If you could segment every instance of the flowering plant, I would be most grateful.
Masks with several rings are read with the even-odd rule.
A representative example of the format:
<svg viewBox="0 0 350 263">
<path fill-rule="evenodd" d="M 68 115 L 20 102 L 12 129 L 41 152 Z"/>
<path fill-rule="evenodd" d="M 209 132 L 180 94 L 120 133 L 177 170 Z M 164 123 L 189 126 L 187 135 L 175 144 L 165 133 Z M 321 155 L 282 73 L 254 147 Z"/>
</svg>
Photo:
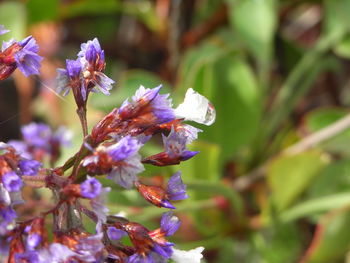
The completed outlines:
<svg viewBox="0 0 350 263">
<path fill-rule="evenodd" d="M 87 125 L 87 102 L 90 92 L 101 92 L 107 95 L 115 82 L 103 73 L 105 68 L 105 54 L 96 38 L 83 44 L 76 60 L 66 60 L 66 69 L 57 69 L 57 91 L 65 95 L 72 91 L 77 107 L 77 111 L 83 131 L 83 141 L 78 152 L 70 158 L 61 166 L 56 165 L 62 146 L 69 146 L 69 131 L 60 127 L 55 133 L 46 125 L 32 123 L 22 128 L 23 140 L 0 143 L 0 252 L 2 261 L 39 263 L 44 262 L 166 262 L 170 259 L 176 262 L 200 262 L 202 247 L 185 252 L 174 248 L 174 244 L 166 239 L 177 231 L 180 225 L 179 219 L 170 211 L 162 215 L 159 228 L 151 231 L 137 222 L 132 222 L 120 215 L 111 215 L 104 202 L 111 188 L 102 186 L 98 178 L 105 175 L 121 187 L 128 189 L 135 187 L 142 197 L 154 206 L 176 210 L 174 202 L 188 198 L 180 171 L 171 176 L 166 187 L 144 184 L 138 175 L 145 170 L 144 164 L 159 166 L 175 165 L 194 157 L 198 152 L 188 150 L 186 146 L 195 139 L 201 130 L 183 122 L 190 121 L 210 125 L 215 121 L 215 110 L 207 99 L 189 88 L 183 103 L 174 109 L 169 95 L 160 93 L 162 86 L 151 89 L 141 86 L 130 100 L 126 99 L 119 108 L 115 108 L 94 126 L 89 133 Z M 0 81 L 8 78 L 17 67 L 26 75 L 38 74 L 41 60 L 35 40 L 31 36 L 21 41 L 11 40 L 3 44 L 0 54 Z M 22 220 L 15 211 L 18 207 L 23 207 L 32 202 L 40 204 L 40 199 L 23 201 L 21 193 L 25 185 L 31 188 L 48 188 L 52 193 L 54 204 L 45 210 L 38 205 L 29 213 L 30 217 Z M 148 157 L 141 157 L 140 150 L 155 134 L 162 134 L 164 151 Z M 84 216 L 95 222 L 95 233 L 89 233 L 83 223 Z M 123 242 L 123 236 L 129 236 L 130 244 Z M 8 31 L 0 25 L 0 35 Z M 49 161 L 51 168 L 43 166 L 44 161 Z"/>
</svg>

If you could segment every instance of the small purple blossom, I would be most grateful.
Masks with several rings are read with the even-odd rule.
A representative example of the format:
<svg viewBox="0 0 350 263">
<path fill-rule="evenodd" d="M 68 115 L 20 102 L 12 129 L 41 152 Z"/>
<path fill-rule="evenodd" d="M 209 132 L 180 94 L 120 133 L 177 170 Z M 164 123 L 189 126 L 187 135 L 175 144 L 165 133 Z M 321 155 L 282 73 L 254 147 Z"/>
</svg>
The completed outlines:
<svg viewBox="0 0 350 263">
<path fill-rule="evenodd" d="M 172 104 L 170 98 L 168 100 L 169 94 L 158 94 L 163 85 L 157 87 L 152 89 L 148 89 L 141 85 L 132 98 L 132 102 L 125 100 L 121 106 L 118 112 L 121 116 L 125 115 L 129 118 L 138 117 L 134 114 L 142 114 L 143 107 L 144 108 L 150 107 L 151 108 L 146 110 L 149 111 L 154 115 L 155 119 L 153 125 L 168 122 L 174 120 L 175 116 L 174 112 L 172 108 Z M 132 109 L 137 108 L 137 106 L 140 107 L 139 112 L 134 113 Z"/>
<path fill-rule="evenodd" d="M 50 139 L 52 135 L 52 132 L 49 126 L 43 123 L 31 123 L 27 125 L 26 125 L 21 128 L 22 135 L 25 142 L 26 142 L 31 146 L 42 148 L 48 148 L 48 144 Z"/>
<path fill-rule="evenodd" d="M 35 175 L 37 174 L 39 170 L 42 165 L 43 164 L 38 161 L 34 160 L 21 160 L 18 165 L 19 169 L 20 169 L 22 174 L 25 175 Z"/>
<path fill-rule="evenodd" d="M 163 143 L 165 148 L 165 152 L 167 153 L 170 158 L 179 158 L 182 162 L 191 158 L 195 155 L 199 153 L 198 151 L 190 151 L 186 149 L 186 144 L 187 140 L 185 136 L 183 136 L 183 134 L 175 132 L 173 128 L 168 137 L 162 135 L 163 139 Z"/>
<path fill-rule="evenodd" d="M 114 161 L 119 163 L 112 169 L 113 170 L 109 173 L 108 178 L 113 180 L 118 184 L 125 188 L 130 189 L 133 185 L 137 178 L 136 174 L 143 172 L 144 168 L 141 162 L 141 156 L 137 153 L 141 146 L 137 139 L 127 136 L 122 138 L 115 144 L 105 148 L 105 150 L 108 154 Z"/>
<path fill-rule="evenodd" d="M 107 231 L 108 237 L 113 240 L 118 240 L 122 238 L 122 237 L 127 235 L 127 233 L 125 231 L 118 229 L 114 227 L 109 227 Z"/>
<path fill-rule="evenodd" d="M 11 207 L 7 206 L 7 207 L 0 208 L 0 236 L 3 235 L 4 235 L 9 231 L 13 229 L 15 225 L 15 221 L 14 221 L 17 216 L 15 211 Z"/>
<path fill-rule="evenodd" d="M 28 77 L 28 76 L 33 74 L 38 75 L 39 73 L 40 63 L 43 58 L 37 54 L 39 49 L 39 48 L 35 40 L 32 36 L 30 36 L 25 39 L 19 42 L 19 44 L 22 48 L 22 49 L 15 53 L 14 56 L 17 66 L 22 72 L 24 75 Z"/>
<path fill-rule="evenodd" d="M 81 191 L 81 195 L 86 198 L 92 199 L 100 195 L 102 187 L 101 183 L 95 178 L 87 176 L 89 178 L 82 183 L 81 183 L 80 187 Z"/>
<path fill-rule="evenodd" d="M 178 217 L 174 216 L 172 212 L 167 212 L 162 215 L 161 222 L 161 230 L 164 234 L 165 232 L 165 236 L 170 236 L 174 234 L 177 231 L 181 224 L 180 219 L 179 221 Z"/>
<path fill-rule="evenodd" d="M 2 181 L 6 189 L 10 192 L 15 192 L 20 190 L 23 184 L 21 179 L 15 172 L 11 171 L 6 173 L 2 176 Z"/>
<path fill-rule="evenodd" d="M 80 60 L 79 59 L 75 60 L 68 60 L 67 58 L 66 63 L 67 74 L 71 80 L 78 79 L 79 79 L 82 69 L 82 65 Z"/>
<path fill-rule="evenodd" d="M 181 178 L 181 172 L 177 172 L 169 179 L 167 189 L 167 196 L 169 199 L 170 200 L 179 201 L 177 200 L 182 200 L 188 198 L 188 196 L 186 193 L 186 186 L 183 182 Z"/>
<path fill-rule="evenodd" d="M 28 235 L 27 240 L 26 242 L 29 249 L 33 249 L 38 246 L 41 242 L 42 240 L 42 236 L 37 233 L 33 233 Z"/>
<path fill-rule="evenodd" d="M 115 161 L 121 161 L 126 159 L 137 153 L 141 146 L 138 141 L 138 140 L 130 136 L 126 136 L 126 137 L 121 138 L 117 143 L 110 146 L 106 149 L 106 150 L 111 158 Z"/>
<path fill-rule="evenodd" d="M 132 188 L 134 184 L 138 179 L 136 175 L 144 171 L 144 167 L 141 162 L 141 156 L 138 154 L 136 154 L 124 160 L 123 159 L 123 164 L 118 166 L 114 167 L 107 177 L 126 189 L 128 189 Z"/>
</svg>

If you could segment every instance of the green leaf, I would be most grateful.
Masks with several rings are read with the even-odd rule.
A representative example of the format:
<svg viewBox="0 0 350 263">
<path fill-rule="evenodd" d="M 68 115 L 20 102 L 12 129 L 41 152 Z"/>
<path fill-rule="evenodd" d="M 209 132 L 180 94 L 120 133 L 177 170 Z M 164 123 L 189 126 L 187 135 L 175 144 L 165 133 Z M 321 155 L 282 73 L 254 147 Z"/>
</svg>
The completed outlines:
<svg viewBox="0 0 350 263">
<path fill-rule="evenodd" d="M 283 210 L 293 203 L 305 190 L 312 182 L 322 168 L 327 164 L 327 160 L 321 157 L 321 153 L 309 151 L 311 152 L 306 152 L 292 156 L 282 156 L 278 157 L 269 163 L 267 170 L 267 177 L 269 186 L 271 189 L 272 201 L 278 211 Z"/>
<path fill-rule="evenodd" d="M 340 193 L 338 194 L 334 194 L 321 197 L 305 201 L 292 207 L 281 213 L 279 217 L 281 221 L 286 222 L 296 220 L 300 218 L 307 217 L 318 214 L 326 212 L 330 210 L 342 207 L 346 205 L 350 205 L 350 193 Z"/>
<path fill-rule="evenodd" d="M 325 12 L 325 19 L 324 26 L 326 33 L 327 34 L 338 35 L 344 34 L 344 32 L 349 31 L 350 27 L 350 18 L 348 14 L 348 10 L 350 9 L 350 2 L 347 0 L 324 0 Z"/>
<path fill-rule="evenodd" d="M 182 163 L 174 168 L 175 171 L 182 170 L 182 176 L 185 182 L 193 180 L 198 179 L 208 182 L 216 182 L 220 177 L 219 168 L 219 164 L 220 148 L 215 144 L 202 141 L 194 141 L 189 148 L 191 150 L 200 151 L 200 153 L 189 160 Z"/>
<path fill-rule="evenodd" d="M 229 10 L 229 19 L 235 31 L 241 39 L 258 59 L 265 64 L 271 59 L 272 48 L 272 44 L 277 24 L 277 19 L 276 4 L 274 0 L 228 0 L 230 9 Z"/>
<path fill-rule="evenodd" d="M 330 164 L 321 172 L 308 190 L 308 195 L 311 199 L 324 196 L 331 195 L 336 193 L 349 192 L 350 186 L 350 176 L 349 178 L 350 170 L 350 160 L 341 160 Z"/>
<path fill-rule="evenodd" d="M 26 7 L 28 12 L 28 22 L 31 23 L 38 23 L 36 22 L 55 20 L 58 18 L 59 2 L 58 0 L 49 0 L 51 1 L 43 0 L 31 0 L 26 3 Z"/>
<path fill-rule="evenodd" d="M 203 128 L 204 132 L 200 134 L 200 138 L 210 142 L 218 144 L 221 148 L 221 152 L 220 161 L 223 162 L 232 157 L 234 152 L 241 147 L 249 144 L 255 135 L 258 129 L 262 110 L 262 106 L 260 100 L 260 93 L 252 70 L 243 58 L 235 53 L 230 47 L 222 48 L 211 43 L 206 43 L 197 50 L 189 53 L 181 67 L 180 84 L 179 94 L 184 94 L 187 89 L 191 87 L 208 98 L 213 104 L 216 109 L 217 115 L 216 121 L 212 126 Z M 208 56 L 209 52 L 212 56 Z"/>
<path fill-rule="evenodd" d="M 321 222 L 318 226 L 317 233 L 314 237 L 313 241 L 309 248 L 307 260 L 304 262 L 311 263 L 320 263 L 339 262 L 345 257 L 345 253 L 348 251 L 350 243 L 350 236 L 348 232 L 348 228 L 350 223 L 350 212 L 349 208 L 345 208 L 331 213 L 325 216 Z"/>
<path fill-rule="evenodd" d="M 349 59 L 350 57 L 350 35 L 348 35 L 346 36 L 334 46 L 334 52 L 339 56 L 343 58 L 345 58 Z"/>
</svg>

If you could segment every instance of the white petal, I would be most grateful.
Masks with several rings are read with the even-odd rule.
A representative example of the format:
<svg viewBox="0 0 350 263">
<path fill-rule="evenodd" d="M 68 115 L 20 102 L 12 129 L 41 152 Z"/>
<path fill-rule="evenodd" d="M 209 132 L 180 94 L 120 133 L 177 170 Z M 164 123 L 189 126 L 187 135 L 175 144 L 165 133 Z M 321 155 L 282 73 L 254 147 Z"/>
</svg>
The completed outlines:
<svg viewBox="0 0 350 263">
<path fill-rule="evenodd" d="M 209 126 L 214 123 L 216 117 L 216 113 L 215 109 L 208 99 L 195 91 L 191 88 L 187 90 L 185 97 L 184 102 L 179 105 L 175 110 L 175 114 L 177 118 L 183 118 L 186 120 L 194 121 L 198 123 L 204 124 Z"/>
<path fill-rule="evenodd" d="M 171 257 L 171 259 L 178 263 L 200 263 L 200 262 L 203 257 L 202 253 L 204 249 L 204 247 L 198 247 L 196 248 L 188 251 L 180 250 L 173 248 L 173 253 Z"/>
</svg>

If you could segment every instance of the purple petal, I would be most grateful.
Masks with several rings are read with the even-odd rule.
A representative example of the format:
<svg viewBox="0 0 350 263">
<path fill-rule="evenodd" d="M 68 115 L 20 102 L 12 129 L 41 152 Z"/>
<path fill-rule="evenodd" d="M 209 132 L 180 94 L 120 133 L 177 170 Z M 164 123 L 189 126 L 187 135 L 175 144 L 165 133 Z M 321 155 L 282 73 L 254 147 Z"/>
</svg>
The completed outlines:
<svg viewBox="0 0 350 263">
<path fill-rule="evenodd" d="M 177 172 L 169 179 L 168 184 L 167 190 L 168 198 L 171 200 L 176 200 L 174 201 L 181 200 L 188 198 L 188 196 L 186 193 L 186 186 L 183 182 L 181 178 L 181 172 Z"/>
<path fill-rule="evenodd" d="M 109 89 L 110 91 L 112 88 L 112 84 L 116 83 L 115 82 L 104 74 L 105 73 L 99 72 L 95 72 L 95 78 L 93 82 L 96 86 L 102 93 L 106 95 L 110 95 Z"/>
<path fill-rule="evenodd" d="M 80 60 L 78 59 L 76 60 L 66 60 L 66 67 L 68 75 L 70 78 L 71 79 L 78 78 L 80 75 L 82 69 L 82 65 Z"/>
<path fill-rule="evenodd" d="M 2 176 L 2 180 L 5 187 L 9 192 L 15 192 L 20 190 L 23 184 L 21 179 L 15 172 L 11 171 L 6 173 Z"/>
<path fill-rule="evenodd" d="M 86 180 L 80 185 L 81 193 L 83 197 L 91 199 L 96 197 L 99 195 L 100 195 L 102 187 L 101 183 L 95 178 L 89 177 L 89 175 L 87 180 Z"/>
<path fill-rule="evenodd" d="M 169 236 L 174 234 L 178 229 L 181 223 L 179 219 L 175 216 L 174 216 L 172 212 L 166 212 L 168 213 L 164 213 L 161 219 L 161 229 L 165 234 L 165 236 Z"/>
<path fill-rule="evenodd" d="M 10 31 L 11 30 L 7 30 L 4 26 L 5 25 L 0 25 L 0 35 L 2 35 Z"/>
<path fill-rule="evenodd" d="M 187 151 L 182 152 L 181 157 L 181 161 L 185 161 L 191 158 L 199 153 L 199 151 L 191 151 L 185 150 Z"/>
<path fill-rule="evenodd" d="M 135 154 L 135 155 L 123 161 L 123 164 L 117 166 L 113 168 L 112 172 L 109 174 L 107 178 L 111 179 L 118 184 L 123 187 L 127 189 L 128 189 L 132 188 L 134 184 L 138 179 L 136 175 L 141 172 L 145 170 L 141 162 L 141 157 L 139 154 Z"/>
<path fill-rule="evenodd" d="M 127 235 L 127 233 L 125 231 L 118 229 L 114 227 L 109 227 L 107 231 L 108 237 L 113 240 L 118 240 L 122 238 L 122 237 Z"/>
<path fill-rule="evenodd" d="M 39 170 L 42 165 L 41 163 L 35 160 L 21 160 L 19 163 L 18 167 L 19 167 L 23 175 L 35 175 L 37 174 Z"/>
<path fill-rule="evenodd" d="M 112 158 L 115 161 L 119 161 L 124 160 L 128 158 L 137 153 L 141 146 L 137 139 L 134 138 L 130 136 L 126 136 L 122 138 L 117 143 L 111 146 L 110 146 L 106 149 L 108 153 Z"/>
</svg>

